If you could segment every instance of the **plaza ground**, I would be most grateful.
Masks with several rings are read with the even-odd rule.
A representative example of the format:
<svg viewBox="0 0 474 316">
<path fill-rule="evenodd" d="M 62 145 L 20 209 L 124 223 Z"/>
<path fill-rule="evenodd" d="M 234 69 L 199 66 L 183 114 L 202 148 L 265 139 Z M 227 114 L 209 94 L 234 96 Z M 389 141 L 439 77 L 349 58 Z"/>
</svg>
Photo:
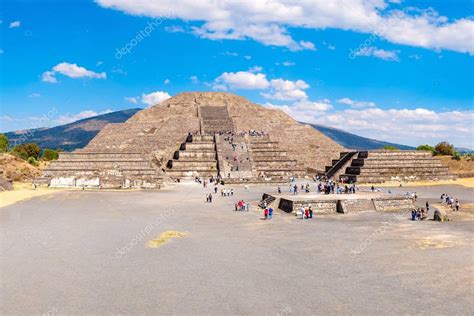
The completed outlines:
<svg viewBox="0 0 474 316">
<path fill-rule="evenodd" d="M 363 314 L 467 314 L 473 311 L 473 226 L 468 213 L 450 214 L 454 221 L 442 223 L 431 221 L 411 222 L 409 214 L 375 213 L 321 215 L 313 220 L 303 220 L 277 210 L 272 221 L 265 221 L 255 204 L 265 192 L 276 192 L 276 187 L 250 186 L 248 192 L 243 186 L 234 186 L 234 197 L 214 196 L 213 204 L 205 203 L 205 195 L 211 191 L 193 183 L 186 183 L 156 191 L 58 191 L 0 208 L 1 242 L 0 275 L 0 314 L 118 314 L 241 314 L 264 315 Z M 393 194 L 416 191 L 421 205 L 427 200 L 435 204 L 443 192 L 461 198 L 461 205 L 472 205 L 474 201 L 471 188 L 454 185 L 391 188 Z M 250 212 L 234 212 L 234 203 L 239 199 L 253 202 Z M 164 236 L 170 237 L 154 248 L 149 242 Z"/>
</svg>

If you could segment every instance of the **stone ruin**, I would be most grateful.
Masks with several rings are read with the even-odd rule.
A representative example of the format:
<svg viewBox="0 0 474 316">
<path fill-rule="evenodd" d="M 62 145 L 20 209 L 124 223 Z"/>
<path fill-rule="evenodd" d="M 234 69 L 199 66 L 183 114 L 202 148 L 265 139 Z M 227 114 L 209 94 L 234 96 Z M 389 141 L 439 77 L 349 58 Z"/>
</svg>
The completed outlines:
<svg viewBox="0 0 474 316">
<path fill-rule="evenodd" d="M 173 181 L 198 177 L 221 177 L 226 183 L 285 182 L 291 177 L 320 174 L 331 178 L 342 179 L 349 182 L 374 183 L 395 180 L 437 180 L 454 178 L 438 159 L 433 158 L 429 152 L 417 151 L 348 151 L 325 135 L 308 125 L 299 123 L 280 110 L 263 107 L 235 94 L 216 92 L 182 93 L 159 104 L 139 112 L 123 123 L 107 124 L 86 147 L 72 152 L 60 153 L 59 160 L 52 162 L 41 178 L 34 180 L 38 184 L 48 184 L 53 187 L 138 188 L 159 188 L 164 181 Z"/>
<path fill-rule="evenodd" d="M 4 170 L 2 169 L 0 169 L 0 192 L 4 191 L 8 191 L 13 190 L 13 181 L 5 179 L 4 174 Z"/>
<path fill-rule="evenodd" d="M 429 180 L 452 180 L 457 178 L 449 172 L 448 167 L 443 166 L 440 160 L 432 156 L 431 152 L 427 151 L 407 150 L 402 151 L 396 150 L 373 150 L 375 151 L 341 152 L 339 159 L 334 159 L 331 166 L 327 166 L 325 175 L 330 178 L 338 178 L 350 183 L 381 183 L 387 181 L 406 181 Z"/>
<path fill-rule="evenodd" d="M 124 123 L 107 124 L 86 147 L 69 153 L 60 153 L 59 159 L 51 163 L 37 183 L 47 183 L 53 187 L 139 188 L 159 188 L 163 182 L 198 177 L 220 177 L 226 182 L 283 182 L 294 176 L 299 176 L 324 170 L 324 166 L 333 159 L 337 158 L 344 148 L 320 132 L 307 125 L 299 123 L 280 110 L 262 107 L 234 94 L 211 92 L 197 92 L 193 93 L 183 93 L 137 113 Z"/>
</svg>

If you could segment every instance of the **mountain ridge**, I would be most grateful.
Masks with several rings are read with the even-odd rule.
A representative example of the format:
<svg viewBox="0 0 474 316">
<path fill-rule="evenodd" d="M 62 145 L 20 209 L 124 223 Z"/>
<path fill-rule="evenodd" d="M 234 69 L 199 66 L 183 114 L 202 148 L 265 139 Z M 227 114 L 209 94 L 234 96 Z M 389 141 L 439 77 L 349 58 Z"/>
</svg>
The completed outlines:
<svg viewBox="0 0 474 316">
<path fill-rule="evenodd" d="M 107 123 L 122 123 L 142 109 L 140 108 L 131 108 L 112 112 L 79 120 L 74 122 L 49 128 L 39 128 L 13 131 L 4 133 L 8 138 L 11 144 L 30 142 L 37 143 L 42 149 L 47 148 L 60 148 L 66 151 L 71 151 L 86 146 Z M 347 149 L 360 150 L 371 150 L 383 148 L 385 146 L 394 146 L 403 150 L 412 150 L 416 147 L 373 139 L 361 136 L 333 127 L 318 124 L 302 123 L 308 125 L 319 131 Z M 26 134 L 24 137 L 23 141 L 21 136 Z"/>
</svg>

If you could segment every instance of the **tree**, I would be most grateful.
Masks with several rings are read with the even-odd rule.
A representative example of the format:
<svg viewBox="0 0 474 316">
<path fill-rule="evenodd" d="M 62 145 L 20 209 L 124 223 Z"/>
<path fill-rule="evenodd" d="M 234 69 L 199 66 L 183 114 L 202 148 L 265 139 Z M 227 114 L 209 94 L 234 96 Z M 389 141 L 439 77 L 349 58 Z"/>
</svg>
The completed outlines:
<svg viewBox="0 0 474 316">
<path fill-rule="evenodd" d="M 383 149 L 390 150 L 394 151 L 399 150 L 397 147 L 390 145 L 387 145 L 383 146 Z"/>
<path fill-rule="evenodd" d="M 7 152 L 8 150 L 9 143 L 8 139 L 5 134 L 0 134 L 0 152 Z"/>
<path fill-rule="evenodd" d="M 425 145 L 421 145 L 416 148 L 416 150 L 425 151 L 430 151 L 434 154 L 435 153 L 435 149 L 434 147 L 427 144 L 423 144 Z"/>
<path fill-rule="evenodd" d="M 41 153 L 41 149 L 37 144 L 33 143 L 26 143 L 14 147 L 13 150 L 13 154 L 27 160 L 31 157 L 33 157 L 36 161 Z"/>
<path fill-rule="evenodd" d="M 435 151 L 437 155 L 446 155 L 453 156 L 454 154 L 454 146 L 451 144 L 445 141 L 438 143 L 435 147 Z"/>
<path fill-rule="evenodd" d="M 57 160 L 59 155 L 58 156 L 58 151 L 51 149 L 48 148 L 44 150 L 41 157 L 42 157 L 43 160 L 49 161 L 53 160 Z"/>
</svg>

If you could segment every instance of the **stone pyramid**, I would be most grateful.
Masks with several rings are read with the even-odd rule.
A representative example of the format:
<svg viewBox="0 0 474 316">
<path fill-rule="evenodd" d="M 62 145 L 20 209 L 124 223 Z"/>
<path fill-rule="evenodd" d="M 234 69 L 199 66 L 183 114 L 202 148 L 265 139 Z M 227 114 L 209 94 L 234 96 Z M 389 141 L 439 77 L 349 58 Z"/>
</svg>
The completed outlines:
<svg viewBox="0 0 474 316">
<path fill-rule="evenodd" d="M 155 188 L 159 186 L 163 178 L 182 178 L 200 176 L 219 176 L 229 179 L 247 181 L 281 180 L 293 175 L 300 175 L 310 172 L 324 171 L 326 165 L 336 158 L 344 148 L 310 126 L 299 123 L 280 110 L 266 108 L 234 94 L 218 92 L 188 92 L 179 94 L 161 103 L 139 112 L 125 122 L 109 124 L 84 148 L 70 153 L 64 153 L 45 170 L 44 177 L 49 178 L 52 186 L 148 187 Z"/>
</svg>

